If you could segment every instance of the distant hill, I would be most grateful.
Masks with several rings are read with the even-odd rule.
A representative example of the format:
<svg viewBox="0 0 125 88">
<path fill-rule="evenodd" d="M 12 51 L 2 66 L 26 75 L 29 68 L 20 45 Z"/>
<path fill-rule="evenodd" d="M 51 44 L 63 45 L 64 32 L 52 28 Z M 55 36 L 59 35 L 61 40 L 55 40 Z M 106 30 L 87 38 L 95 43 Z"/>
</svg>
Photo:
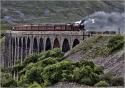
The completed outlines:
<svg viewBox="0 0 125 88">
<path fill-rule="evenodd" d="M 51 22 L 56 23 L 60 22 L 64 23 L 69 22 L 73 22 L 82 19 L 84 17 L 97 11 L 114 12 L 123 12 L 124 10 L 124 5 L 123 1 L 98 1 L 100 0 L 94 1 L 87 1 L 89 0 L 83 1 L 6 1 L 8 0 L 0 2 L 2 6 L 1 10 L 2 14 L 1 14 L 3 24 L 6 21 L 10 23 L 46 23 Z"/>
</svg>

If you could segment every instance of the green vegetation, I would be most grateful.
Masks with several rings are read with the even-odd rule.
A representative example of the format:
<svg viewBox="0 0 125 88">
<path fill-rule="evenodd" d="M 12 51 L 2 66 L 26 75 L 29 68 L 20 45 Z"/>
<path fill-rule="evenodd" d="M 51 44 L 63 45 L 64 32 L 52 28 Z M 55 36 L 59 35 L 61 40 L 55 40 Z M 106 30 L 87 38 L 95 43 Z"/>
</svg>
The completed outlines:
<svg viewBox="0 0 125 88">
<path fill-rule="evenodd" d="M 33 87 L 40 88 L 44 88 L 44 87 L 52 85 L 59 82 L 65 82 L 63 81 L 70 82 L 75 82 L 83 85 L 92 86 L 102 87 L 103 86 L 123 86 L 124 82 L 122 77 L 114 76 L 113 74 L 109 73 L 105 74 L 104 72 L 104 68 L 102 66 L 94 64 L 92 61 L 83 60 L 76 62 L 74 62 L 70 60 L 64 60 L 64 55 L 61 51 L 60 49 L 56 48 L 55 49 L 40 53 L 39 54 L 35 53 L 31 55 L 30 55 L 26 58 L 25 59 L 23 63 L 21 65 L 18 61 L 17 63 L 13 68 L 7 69 L 12 73 L 10 73 L 7 71 L 2 70 L 1 75 L 2 73 L 2 80 L 3 80 L 1 84 L 3 87 L 7 86 L 5 87 L 15 86 L 22 87 L 35 88 Z M 80 51 L 80 50 L 84 50 L 84 54 L 86 52 L 88 53 L 87 55 L 91 54 L 95 56 L 91 59 L 94 59 L 99 56 L 102 56 L 109 55 L 112 53 L 116 52 L 124 47 L 124 37 L 119 35 L 117 36 L 96 36 L 89 39 L 85 40 L 70 51 L 70 53 L 74 53 Z M 18 71 L 19 73 L 19 79 L 20 80 L 16 81 L 12 79 L 12 74 L 14 71 Z"/>
<path fill-rule="evenodd" d="M 100 87 L 105 87 L 110 85 L 105 81 L 99 81 L 99 82 L 95 84 L 95 86 Z"/>
<path fill-rule="evenodd" d="M 0 80 L 2 88 L 3 87 L 16 87 L 17 85 L 16 81 L 12 78 L 12 74 L 8 71 L 3 69 L 2 67 L 1 69 L 0 75 L 1 79 Z"/>
<path fill-rule="evenodd" d="M 116 50 L 120 50 L 119 49 L 123 48 L 124 44 L 124 37 L 122 36 L 115 36 L 109 40 L 107 47 L 111 49 L 111 53 L 112 52 Z"/>
<path fill-rule="evenodd" d="M 121 49 L 123 49 L 125 41 L 124 40 L 124 36 L 118 35 L 114 36 L 96 36 L 89 38 L 85 40 L 80 44 L 78 45 L 67 53 L 65 57 L 67 57 L 71 55 L 76 53 L 77 52 L 83 52 L 81 53 L 85 56 L 82 58 L 87 59 L 94 59 L 98 57 L 105 57 L 111 54 L 116 52 L 117 51 Z"/>
<path fill-rule="evenodd" d="M 9 26 L 7 24 L 3 23 L 1 23 L 0 26 L 0 41 L 2 37 L 3 38 L 5 35 L 6 30 L 10 29 L 9 28 Z"/>
<path fill-rule="evenodd" d="M 12 68 L 12 72 L 18 70 L 19 72 L 19 79 L 17 82 L 12 80 L 12 76 L 10 80 L 11 80 L 12 84 L 6 79 L 7 82 L 2 83 L 2 85 L 7 86 L 15 86 L 33 88 L 43 88 L 47 86 L 52 85 L 56 83 L 61 81 L 74 82 L 85 85 L 92 86 L 119 86 L 123 85 L 123 80 L 119 78 L 114 77 L 113 75 L 107 75 L 106 77 L 103 71 L 103 67 L 98 65 L 96 65 L 91 61 L 87 61 L 83 60 L 78 62 L 73 62 L 69 60 L 61 60 L 61 59 L 63 56 L 60 49 L 56 48 L 56 49 L 51 50 L 38 54 L 34 54 L 27 57 L 23 63 L 23 64 L 18 63 Z M 10 78 L 9 76 L 8 78 Z"/>
<path fill-rule="evenodd" d="M 112 85 L 117 86 L 121 85 L 124 86 L 124 80 L 123 82 L 124 78 L 123 77 L 119 77 L 115 76 L 116 77 L 112 77 L 111 81 Z"/>
</svg>

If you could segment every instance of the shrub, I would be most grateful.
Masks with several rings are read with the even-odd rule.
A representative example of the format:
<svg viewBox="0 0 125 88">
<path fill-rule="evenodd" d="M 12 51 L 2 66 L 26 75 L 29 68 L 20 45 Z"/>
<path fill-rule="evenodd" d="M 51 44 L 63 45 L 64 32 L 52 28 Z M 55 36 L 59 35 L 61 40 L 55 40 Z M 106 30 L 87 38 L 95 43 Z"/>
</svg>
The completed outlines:
<svg viewBox="0 0 125 88">
<path fill-rule="evenodd" d="M 94 68 L 94 63 L 91 61 L 83 60 L 79 62 L 79 65 L 80 67 L 84 65 L 85 66 L 91 66 L 89 67 Z"/>
<path fill-rule="evenodd" d="M 28 81 L 31 83 L 34 81 L 38 82 L 39 83 L 43 82 L 43 80 L 40 74 L 41 74 L 41 71 L 42 73 L 40 66 L 39 68 L 33 67 L 32 68 L 26 71 L 25 75 Z"/>
<path fill-rule="evenodd" d="M 30 63 L 30 62 L 35 63 L 36 63 L 39 57 L 38 54 L 34 54 L 30 55 L 26 58 L 25 59 L 23 64 L 26 65 Z"/>
<path fill-rule="evenodd" d="M 18 86 L 25 87 L 26 87 L 30 84 L 29 83 L 25 75 L 22 74 L 18 82 Z"/>
<path fill-rule="evenodd" d="M 106 87 L 110 85 L 105 81 L 100 81 L 94 85 L 97 87 Z"/>
<path fill-rule="evenodd" d="M 116 76 L 112 78 L 111 83 L 112 81 L 112 86 L 123 86 L 124 84 L 124 78 L 120 77 L 116 77 Z"/>
<path fill-rule="evenodd" d="M 92 81 L 89 77 L 85 77 L 81 79 L 80 82 L 81 83 L 87 85 L 92 85 Z"/>
<path fill-rule="evenodd" d="M 11 74 L 9 73 L 8 73 L 4 72 L 6 73 L 0 72 L 1 78 L 0 80 L 2 88 L 3 87 L 14 87 L 15 86 L 16 87 L 17 86 L 17 82 L 13 79 Z"/>
<path fill-rule="evenodd" d="M 112 80 L 113 74 L 111 73 L 104 73 L 106 74 L 101 74 L 100 76 L 100 80 L 104 80 L 108 82 L 109 83 L 111 83 L 111 78 Z"/>
<path fill-rule="evenodd" d="M 107 46 L 109 48 L 111 48 L 111 52 L 116 51 L 114 50 L 118 50 L 122 48 L 123 48 L 124 44 L 124 37 L 119 35 L 117 36 L 115 36 L 110 39 Z"/>
<path fill-rule="evenodd" d="M 16 66 L 12 69 L 14 70 L 18 68 L 20 68 L 21 77 L 20 78 L 18 82 L 18 86 L 28 87 L 31 88 L 35 87 L 39 88 L 41 85 L 41 87 L 54 84 L 60 81 L 72 81 L 83 84 L 91 86 L 95 85 L 96 86 L 109 86 L 109 84 L 116 85 L 121 85 L 123 84 L 121 79 L 119 78 L 113 78 L 112 79 L 113 75 L 108 73 L 109 74 L 104 74 L 103 71 L 104 70 L 101 66 L 97 65 L 95 65 L 92 61 L 88 61 L 84 60 L 78 62 L 74 62 L 67 60 L 56 60 L 61 56 L 58 56 L 63 54 L 60 54 L 60 50 L 58 49 L 53 49 L 55 50 L 51 50 L 38 54 L 34 54 L 28 57 L 22 65 L 19 64 L 15 65 Z"/>
<path fill-rule="evenodd" d="M 99 75 L 93 72 L 92 72 L 90 76 L 92 81 L 92 83 L 93 85 L 98 82 L 100 81 L 99 76 Z"/>
<path fill-rule="evenodd" d="M 80 70 L 77 66 L 73 71 L 73 78 L 76 82 L 77 81 L 81 78 Z"/>
<path fill-rule="evenodd" d="M 50 57 L 62 57 L 64 55 L 61 53 L 61 49 L 59 48 L 55 48 L 52 50 L 50 50 Z"/>
<path fill-rule="evenodd" d="M 31 84 L 27 87 L 30 88 L 42 88 L 41 85 L 36 82 L 33 82 L 33 84 Z"/>
<path fill-rule="evenodd" d="M 94 68 L 94 72 L 100 75 L 101 74 L 103 73 L 103 67 L 102 66 L 96 65 Z"/>
<path fill-rule="evenodd" d="M 63 70 L 62 73 L 62 81 L 72 81 L 73 75 L 72 74 L 72 70 Z"/>
<path fill-rule="evenodd" d="M 46 66 L 49 65 L 57 63 L 57 60 L 54 58 L 50 57 L 48 58 L 47 58 L 43 60 L 42 59 L 42 63 L 46 65 Z"/>
<path fill-rule="evenodd" d="M 1 38 L 5 36 L 5 33 L 1 33 L 0 35 L 0 39 Z"/>
<path fill-rule="evenodd" d="M 93 71 L 93 69 L 89 66 L 83 66 L 82 68 L 81 66 L 80 73 L 81 74 L 83 75 L 81 76 L 90 76 Z"/>
</svg>

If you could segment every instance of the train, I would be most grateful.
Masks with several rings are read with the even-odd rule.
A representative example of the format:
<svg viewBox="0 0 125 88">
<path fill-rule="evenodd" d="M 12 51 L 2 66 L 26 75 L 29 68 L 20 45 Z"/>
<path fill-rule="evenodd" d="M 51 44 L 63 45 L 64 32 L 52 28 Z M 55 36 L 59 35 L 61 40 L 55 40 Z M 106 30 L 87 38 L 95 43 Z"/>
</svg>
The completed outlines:
<svg viewBox="0 0 125 88">
<path fill-rule="evenodd" d="M 67 23 L 69 24 L 41 24 L 35 25 L 35 24 L 21 25 L 16 25 L 11 27 L 11 30 L 14 31 L 77 31 L 84 30 L 84 25 L 72 23 Z"/>
<path fill-rule="evenodd" d="M 85 30 L 84 27 L 85 29 L 84 24 L 85 20 L 80 20 L 82 21 L 78 21 L 74 23 L 70 23 L 64 24 L 66 23 L 60 24 L 62 23 L 55 24 L 57 23 L 53 24 L 36 24 L 38 25 L 34 24 L 30 24 L 20 25 L 22 24 L 13 26 L 11 28 L 12 31 L 77 31 L 84 30 L 86 34 L 92 34 L 90 35 L 101 34 L 117 34 L 117 32 L 115 31 L 99 31 Z"/>
</svg>

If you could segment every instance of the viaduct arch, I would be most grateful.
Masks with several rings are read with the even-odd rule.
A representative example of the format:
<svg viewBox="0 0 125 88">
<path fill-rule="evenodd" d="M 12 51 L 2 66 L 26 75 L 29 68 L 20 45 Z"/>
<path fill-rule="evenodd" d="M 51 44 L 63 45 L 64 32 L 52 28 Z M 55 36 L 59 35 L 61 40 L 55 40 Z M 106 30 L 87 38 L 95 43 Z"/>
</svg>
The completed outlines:
<svg viewBox="0 0 125 88">
<path fill-rule="evenodd" d="M 58 38 L 55 38 L 53 48 L 60 48 L 60 46 Z"/>
<path fill-rule="evenodd" d="M 78 44 L 80 43 L 78 39 L 75 39 L 73 42 L 73 46 L 71 47 L 74 47 Z"/>
<path fill-rule="evenodd" d="M 66 51 L 70 50 L 70 47 L 68 39 L 64 39 L 62 47 L 62 51 L 64 52 L 68 52 Z"/>
<path fill-rule="evenodd" d="M 45 50 L 48 51 L 46 50 L 51 50 L 52 46 L 50 38 L 47 38 L 46 41 Z"/>
</svg>

